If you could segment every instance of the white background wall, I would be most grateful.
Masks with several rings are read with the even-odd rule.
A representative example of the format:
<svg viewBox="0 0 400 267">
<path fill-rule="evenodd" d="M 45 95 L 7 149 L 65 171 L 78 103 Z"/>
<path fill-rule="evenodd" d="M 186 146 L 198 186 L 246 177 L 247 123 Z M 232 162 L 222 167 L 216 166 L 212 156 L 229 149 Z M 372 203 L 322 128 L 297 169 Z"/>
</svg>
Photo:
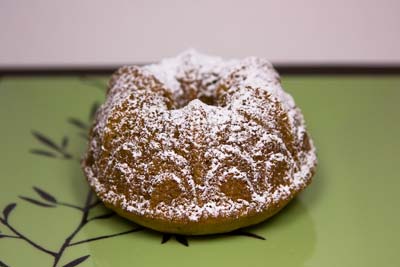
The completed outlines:
<svg viewBox="0 0 400 267">
<path fill-rule="evenodd" d="M 125 63 L 154 61 L 160 58 L 178 53 L 186 48 L 193 47 L 205 52 L 228 57 L 240 57 L 250 55 L 264 56 L 276 63 L 383 63 L 400 64 L 400 0 L 310 0 L 236 1 L 232 0 L 166 1 L 139 1 L 67 0 L 63 1 L 51 0 L 0 0 L 0 67 L 14 66 L 117 65 Z"/>
</svg>

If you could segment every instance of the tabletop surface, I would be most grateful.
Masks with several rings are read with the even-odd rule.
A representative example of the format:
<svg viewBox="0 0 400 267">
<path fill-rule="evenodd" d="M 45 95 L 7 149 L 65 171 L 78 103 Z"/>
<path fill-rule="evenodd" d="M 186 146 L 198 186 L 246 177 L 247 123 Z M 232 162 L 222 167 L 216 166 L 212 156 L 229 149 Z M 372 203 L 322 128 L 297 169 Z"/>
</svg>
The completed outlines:
<svg viewBox="0 0 400 267">
<path fill-rule="evenodd" d="M 0 214 L 0 266 L 100 266 L 249 266 L 354 266 L 399 266 L 400 215 L 398 211 L 400 179 L 398 168 L 400 145 L 399 103 L 400 97 L 400 76 L 331 76 L 305 76 L 287 75 L 282 78 L 285 90 L 291 93 L 304 115 L 311 135 L 317 148 L 319 164 L 313 183 L 280 213 L 262 224 L 230 234 L 201 237 L 172 236 L 144 229 L 109 212 L 92 196 L 80 169 L 79 159 L 86 146 L 86 134 L 95 109 L 103 102 L 107 76 L 70 76 L 3 76 L 0 81 Z"/>
</svg>

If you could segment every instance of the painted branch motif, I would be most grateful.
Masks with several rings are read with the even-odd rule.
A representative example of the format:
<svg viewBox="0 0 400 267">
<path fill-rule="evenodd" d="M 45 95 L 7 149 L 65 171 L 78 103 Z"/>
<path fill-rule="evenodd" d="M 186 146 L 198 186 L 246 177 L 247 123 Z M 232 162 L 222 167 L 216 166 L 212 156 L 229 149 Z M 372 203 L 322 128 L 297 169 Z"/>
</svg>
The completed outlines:
<svg viewBox="0 0 400 267">
<path fill-rule="evenodd" d="M 10 235 L 5 235 L 0 233 L 0 238 L 11 238 L 23 240 L 38 250 L 51 256 L 54 258 L 53 267 L 57 266 L 63 254 L 68 247 L 99 240 L 124 235 L 143 230 L 143 228 L 138 226 L 130 230 L 110 235 L 98 236 L 97 237 L 79 241 L 73 241 L 74 238 L 84 226 L 93 221 L 97 220 L 106 219 L 112 217 L 115 213 L 108 213 L 94 217 L 90 219 L 89 218 L 90 211 L 101 203 L 95 199 L 91 190 L 88 191 L 85 202 L 83 206 L 79 206 L 57 200 L 53 195 L 37 187 L 33 187 L 33 189 L 40 198 L 40 200 L 28 197 L 20 196 L 21 199 L 35 205 L 46 208 L 54 208 L 60 206 L 79 210 L 81 213 L 81 218 L 79 223 L 75 229 L 67 236 L 60 248 L 56 251 L 52 251 L 37 243 L 26 236 L 12 225 L 9 220 L 11 214 L 18 205 L 15 203 L 9 203 L 3 210 L 2 217 L 0 217 L 0 222 L 14 234 Z M 86 260 L 91 255 L 85 255 L 74 260 L 63 266 L 66 267 L 76 266 Z"/>
</svg>

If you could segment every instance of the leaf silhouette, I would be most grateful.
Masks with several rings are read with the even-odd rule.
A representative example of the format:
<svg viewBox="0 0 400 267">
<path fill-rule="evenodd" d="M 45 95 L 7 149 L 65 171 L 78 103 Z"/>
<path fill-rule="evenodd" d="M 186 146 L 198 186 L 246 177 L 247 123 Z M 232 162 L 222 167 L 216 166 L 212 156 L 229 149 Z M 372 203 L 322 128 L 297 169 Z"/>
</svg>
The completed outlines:
<svg viewBox="0 0 400 267">
<path fill-rule="evenodd" d="M 70 118 L 69 117 L 68 122 L 71 124 L 81 129 L 86 130 L 88 129 L 88 127 L 85 123 L 78 119 L 74 118 Z"/>
<path fill-rule="evenodd" d="M 85 255 L 87 256 L 83 256 L 76 259 L 70 262 L 63 266 L 64 267 L 73 267 L 78 265 L 84 261 L 91 256 L 89 255 Z"/>
<path fill-rule="evenodd" d="M 4 220 L 7 221 L 8 219 L 8 217 L 11 211 L 16 207 L 16 203 L 11 203 L 5 207 L 3 211 Z"/>
<path fill-rule="evenodd" d="M 34 186 L 33 188 L 40 196 L 41 197 L 45 200 L 52 203 L 57 203 L 57 201 L 55 197 L 50 194 L 39 188 Z"/>
<path fill-rule="evenodd" d="M 45 203 L 39 201 L 28 197 L 20 196 L 18 196 L 22 199 L 33 204 L 44 207 L 55 207 L 54 205 Z"/>
<path fill-rule="evenodd" d="M 171 237 L 171 235 L 169 234 L 163 234 L 161 244 L 163 244 L 169 241 Z"/>
<path fill-rule="evenodd" d="M 89 120 L 92 121 L 94 119 L 96 112 L 97 111 L 99 107 L 99 103 L 98 102 L 94 102 L 91 108 L 90 114 L 89 116 Z"/>
<path fill-rule="evenodd" d="M 56 156 L 57 158 L 57 155 L 51 152 L 43 150 L 36 149 L 32 149 L 31 151 L 30 149 L 30 153 L 42 156 L 51 157 L 55 158 Z"/>
<path fill-rule="evenodd" d="M 175 238 L 179 243 L 187 247 L 189 246 L 188 242 L 185 236 L 180 235 L 176 235 Z"/>
<path fill-rule="evenodd" d="M 8 267 L 10 266 L 4 263 L 4 262 L 0 260 L 0 267 Z"/>
<path fill-rule="evenodd" d="M 230 234 L 234 235 L 238 235 L 250 237 L 262 240 L 266 240 L 267 239 L 263 237 L 256 234 L 250 233 L 251 232 L 239 231 L 234 231 L 230 233 Z"/>
<path fill-rule="evenodd" d="M 66 159 L 71 159 L 73 156 L 70 154 L 66 152 L 63 152 L 63 157 Z"/>
<path fill-rule="evenodd" d="M 36 131 L 32 131 L 32 133 L 37 140 L 43 144 L 57 151 L 61 151 L 60 147 L 53 141 L 51 139 Z"/>
<path fill-rule="evenodd" d="M 62 142 L 61 147 L 62 145 L 63 150 L 64 149 L 67 147 L 69 140 L 67 136 L 64 136 Z"/>
</svg>

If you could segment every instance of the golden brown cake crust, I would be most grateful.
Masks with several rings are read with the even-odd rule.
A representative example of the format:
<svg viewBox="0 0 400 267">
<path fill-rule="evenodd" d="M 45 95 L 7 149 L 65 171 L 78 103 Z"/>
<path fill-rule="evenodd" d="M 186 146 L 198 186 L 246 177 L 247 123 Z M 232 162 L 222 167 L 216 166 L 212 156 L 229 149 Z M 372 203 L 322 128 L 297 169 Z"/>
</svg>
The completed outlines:
<svg viewBox="0 0 400 267">
<path fill-rule="evenodd" d="M 129 66 L 120 69 L 111 77 L 106 101 L 98 112 L 90 133 L 89 148 L 82 162 L 82 166 L 90 184 L 105 205 L 125 217 L 137 223 L 159 231 L 184 234 L 205 234 L 225 232 L 257 223 L 275 214 L 310 183 L 316 164 L 315 148 L 305 129 L 304 121 L 301 113 L 290 96 L 282 90 L 279 77 L 268 61 L 259 58 L 225 61 L 219 58 L 206 56 L 190 51 L 171 59 L 167 59 L 158 64 L 141 67 Z"/>
</svg>

